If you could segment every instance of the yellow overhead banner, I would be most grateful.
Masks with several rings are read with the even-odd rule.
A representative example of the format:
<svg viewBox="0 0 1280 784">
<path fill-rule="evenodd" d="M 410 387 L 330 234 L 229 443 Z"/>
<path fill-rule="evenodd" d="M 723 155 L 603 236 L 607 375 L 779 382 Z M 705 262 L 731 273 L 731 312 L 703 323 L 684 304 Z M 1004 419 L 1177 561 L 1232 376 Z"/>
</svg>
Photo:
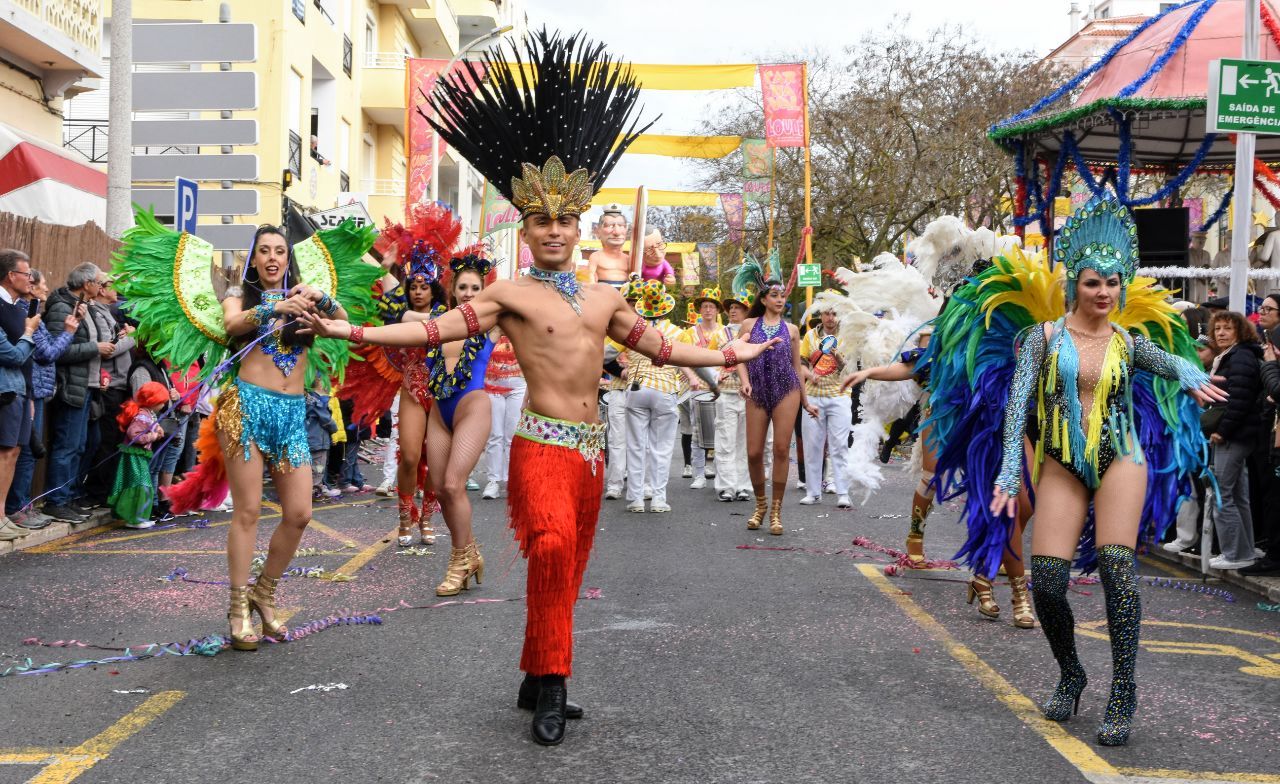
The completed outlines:
<svg viewBox="0 0 1280 784">
<path fill-rule="evenodd" d="M 674 253 L 687 254 L 696 252 L 696 243 L 686 242 L 665 242 L 667 253 Z M 579 242 L 579 247 L 583 249 L 598 250 L 601 248 L 601 241 L 594 239 L 584 239 Z M 631 243 L 627 241 L 622 248 L 624 252 L 629 252 Z"/>
<path fill-rule="evenodd" d="M 725 157 L 738 149 L 742 141 L 740 136 L 693 136 L 642 134 L 627 148 L 627 154 L 646 154 L 663 156 L 714 159 Z"/>
<path fill-rule="evenodd" d="M 717 206 L 719 202 L 719 194 L 712 192 L 680 191 L 668 190 L 647 190 L 647 204 L 651 207 L 694 206 Z M 592 200 L 592 205 L 601 206 L 612 203 L 618 203 L 627 206 L 634 204 L 636 197 L 636 188 L 603 188 Z"/>
<path fill-rule="evenodd" d="M 757 64 L 697 65 L 641 64 L 632 63 L 630 67 L 641 89 L 658 90 L 711 90 L 754 87 L 757 68 Z M 524 64 L 526 75 L 532 74 L 532 66 Z"/>
</svg>

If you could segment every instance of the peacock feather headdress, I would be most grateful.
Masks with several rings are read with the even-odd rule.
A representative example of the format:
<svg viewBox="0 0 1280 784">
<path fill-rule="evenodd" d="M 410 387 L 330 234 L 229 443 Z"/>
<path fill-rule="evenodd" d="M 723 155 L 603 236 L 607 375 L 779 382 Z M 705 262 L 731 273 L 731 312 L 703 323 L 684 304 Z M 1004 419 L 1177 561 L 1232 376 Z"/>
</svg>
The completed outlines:
<svg viewBox="0 0 1280 784">
<path fill-rule="evenodd" d="M 563 215 L 578 215 L 590 208 L 591 200 L 627 148 L 650 124 L 638 129 L 637 104 L 640 89 L 628 65 L 606 54 L 604 45 L 589 41 L 580 33 L 565 37 L 545 30 L 527 35 L 522 46 L 512 45 L 484 55 L 482 63 L 462 62 L 461 70 L 441 77 L 427 101 L 436 116 L 418 109 L 445 140 L 473 164 L 524 216 L 542 212 L 553 218 Z"/>
<path fill-rule="evenodd" d="M 752 292 L 757 296 L 774 287 L 783 288 L 785 284 L 782 279 L 780 257 L 776 247 L 768 255 L 766 262 L 762 263 L 750 254 L 746 254 L 743 263 L 737 268 L 733 280 L 732 287 L 735 292 Z"/>
<path fill-rule="evenodd" d="M 1093 198 L 1069 218 L 1055 239 L 1053 253 L 1054 263 L 1063 265 L 1066 275 L 1066 294 L 1069 308 L 1074 304 L 1079 275 L 1085 269 L 1093 269 L 1102 276 L 1119 275 L 1121 283 L 1120 308 L 1125 306 L 1125 291 L 1134 278 L 1137 265 L 1137 229 L 1128 209 L 1110 196 Z"/>
</svg>

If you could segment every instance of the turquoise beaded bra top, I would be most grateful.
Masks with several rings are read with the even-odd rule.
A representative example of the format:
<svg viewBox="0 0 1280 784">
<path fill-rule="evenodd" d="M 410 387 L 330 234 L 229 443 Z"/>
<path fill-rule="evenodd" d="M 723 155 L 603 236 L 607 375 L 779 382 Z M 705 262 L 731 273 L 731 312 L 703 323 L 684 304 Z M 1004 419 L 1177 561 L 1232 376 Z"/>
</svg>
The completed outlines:
<svg viewBox="0 0 1280 784">
<path fill-rule="evenodd" d="M 270 358 L 275 365 L 285 376 L 289 376 L 296 366 L 304 348 L 302 345 L 284 346 L 280 341 L 280 329 L 276 329 L 273 323 L 276 319 L 262 322 L 258 327 L 256 335 L 260 340 L 259 349 Z M 282 290 L 271 290 L 262 292 L 262 305 L 273 305 L 285 299 L 286 292 Z"/>
</svg>

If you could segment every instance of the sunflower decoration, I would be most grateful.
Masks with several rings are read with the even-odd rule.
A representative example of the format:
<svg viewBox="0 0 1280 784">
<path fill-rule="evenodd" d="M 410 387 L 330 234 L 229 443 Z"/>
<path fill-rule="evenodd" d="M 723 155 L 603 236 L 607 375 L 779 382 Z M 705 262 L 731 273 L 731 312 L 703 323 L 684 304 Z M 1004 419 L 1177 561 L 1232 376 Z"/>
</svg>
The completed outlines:
<svg viewBox="0 0 1280 784">
<path fill-rule="evenodd" d="M 675 305 L 675 300 L 660 281 L 654 280 L 647 280 L 634 285 L 633 292 L 638 294 L 639 298 L 635 304 L 636 312 L 647 319 L 659 319 L 669 314 Z"/>
</svg>

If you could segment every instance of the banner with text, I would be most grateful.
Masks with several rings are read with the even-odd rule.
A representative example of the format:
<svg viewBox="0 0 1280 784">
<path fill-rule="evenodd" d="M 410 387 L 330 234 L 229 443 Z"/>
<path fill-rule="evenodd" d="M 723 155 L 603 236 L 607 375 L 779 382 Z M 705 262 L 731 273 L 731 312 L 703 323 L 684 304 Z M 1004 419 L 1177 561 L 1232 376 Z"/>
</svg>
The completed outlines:
<svg viewBox="0 0 1280 784">
<path fill-rule="evenodd" d="M 720 197 L 721 205 L 724 211 L 729 230 L 729 242 L 738 243 L 742 241 L 745 224 L 745 203 L 742 193 L 721 193 Z"/>
<path fill-rule="evenodd" d="M 803 147 L 805 143 L 806 108 L 804 104 L 804 67 L 800 64 L 782 65 L 759 65 L 765 122 L 766 140 L 769 147 Z"/>
<path fill-rule="evenodd" d="M 764 139 L 743 138 L 740 147 L 743 157 L 743 177 L 749 179 L 772 176 L 775 152 Z"/>
<path fill-rule="evenodd" d="M 769 204 L 771 195 L 771 179 L 766 177 L 764 178 L 748 179 L 743 182 L 743 197 L 746 203 L 757 204 Z"/>
<path fill-rule="evenodd" d="M 486 181 L 483 212 L 485 216 L 481 236 L 485 236 L 499 230 L 519 225 L 521 218 L 519 210 L 506 200 L 492 183 Z"/>
<path fill-rule="evenodd" d="M 442 156 L 444 145 L 424 117 L 416 111 L 416 107 L 424 104 L 423 95 L 430 95 L 439 74 L 448 64 L 447 60 L 416 58 L 408 58 L 406 64 L 406 155 L 407 161 L 406 184 L 406 204 L 414 204 L 426 200 L 430 190 L 430 179 L 432 164 L 431 153 L 433 142 L 436 146 L 436 154 Z"/>
</svg>

